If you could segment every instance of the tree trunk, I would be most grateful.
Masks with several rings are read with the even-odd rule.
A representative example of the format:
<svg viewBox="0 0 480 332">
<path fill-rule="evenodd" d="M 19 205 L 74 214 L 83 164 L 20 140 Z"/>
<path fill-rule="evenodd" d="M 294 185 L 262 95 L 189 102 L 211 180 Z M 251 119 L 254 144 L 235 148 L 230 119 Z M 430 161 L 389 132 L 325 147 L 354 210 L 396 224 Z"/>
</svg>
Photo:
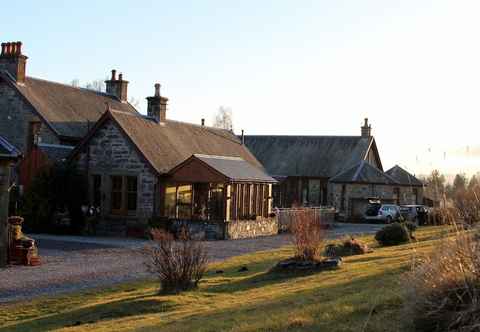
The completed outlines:
<svg viewBox="0 0 480 332">
<path fill-rule="evenodd" d="M 9 204 L 9 193 L 8 193 L 10 170 L 8 163 L 0 162 L 0 175 L 4 175 L 2 180 L 0 176 L 0 268 L 7 266 L 8 235 L 7 230 L 7 223 Z"/>
</svg>

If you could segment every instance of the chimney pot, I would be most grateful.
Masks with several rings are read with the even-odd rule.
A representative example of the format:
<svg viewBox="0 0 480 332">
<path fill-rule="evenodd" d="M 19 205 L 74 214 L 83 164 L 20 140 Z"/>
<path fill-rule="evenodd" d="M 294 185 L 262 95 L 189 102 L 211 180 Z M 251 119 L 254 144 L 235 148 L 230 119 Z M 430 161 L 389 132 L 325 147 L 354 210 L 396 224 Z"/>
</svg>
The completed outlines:
<svg viewBox="0 0 480 332">
<path fill-rule="evenodd" d="M 241 144 L 244 145 L 245 143 L 244 135 L 244 131 L 242 128 L 241 133 Z"/>
<path fill-rule="evenodd" d="M 115 96 L 123 102 L 127 102 L 128 98 L 128 81 L 123 81 L 123 75 L 124 74 L 120 73 L 117 81 L 116 72 L 117 72 L 114 68 L 111 72 L 111 79 L 105 81 L 106 85 L 106 91 L 107 93 Z"/>
<path fill-rule="evenodd" d="M 155 88 L 155 92 L 154 96 L 148 97 L 146 98 L 148 102 L 147 111 L 147 116 L 154 118 L 158 122 L 165 122 L 166 120 L 167 103 L 168 99 L 160 96 L 160 89 L 161 85 L 157 82 L 154 86 Z"/>
<path fill-rule="evenodd" d="M 25 83 L 26 71 L 26 63 L 28 58 L 22 54 L 22 43 L 19 41 L 15 42 L 5 42 L 1 44 L 0 66 L 0 70 L 5 70 L 10 73 L 17 83 Z"/>
<path fill-rule="evenodd" d="M 371 137 L 371 126 L 368 122 L 368 118 L 365 118 L 364 120 L 364 124 L 361 128 L 361 136 L 364 137 Z"/>
<path fill-rule="evenodd" d="M 203 117 L 201 120 L 201 126 L 205 126 L 205 120 Z"/>
</svg>

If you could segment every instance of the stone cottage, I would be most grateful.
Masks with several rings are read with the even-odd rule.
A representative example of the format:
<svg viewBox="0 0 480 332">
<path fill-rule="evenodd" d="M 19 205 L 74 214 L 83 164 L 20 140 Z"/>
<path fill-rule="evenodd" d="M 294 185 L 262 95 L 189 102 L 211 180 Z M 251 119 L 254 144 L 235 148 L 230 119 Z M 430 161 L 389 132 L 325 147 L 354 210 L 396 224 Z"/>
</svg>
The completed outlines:
<svg viewBox="0 0 480 332">
<path fill-rule="evenodd" d="M 265 173 L 261 164 L 231 131 L 208 127 L 203 124 L 198 125 L 169 120 L 166 115 L 167 98 L 160 96 L 160 85 L 156 84 L 154 96 L 148 98 L 148 116 L 109 108 L 70 156 L 88 176 L 90 189 L 90 201 L 102 211 L 102 225 L 103 231 L 133 235 L 142 233 L 148 222 L 155 220 L 166 227 L 176 229 L 182 226 L 188 227 L 196 236 L 217 239 L 238 238 L 273 234 L 277 232 L 276 221 L 271 217 L 272 197 L 272 184 L 277 182 Z"/>
<path fill-rule="evenodd" d="M 27 69 L 27 57 L 22 52 L 22 42 L 17 42 L 1 43 L 0 64 L 0 133 L 22 152 L 26 158 L 32 160 L 36 157 L 29 158 L 30 153 L 39 154 L 38 148 L 43 144 L 44 150 L 48 150 L 50 156 L 64 155 L 67 150 L 64 146 L 73 146 L 79 143 L 104 112 L 106 103 L 119 110 L 130 113 L 138 113 L 133 106 L 128 103 L 128 81 L 124 80 L 121 73 L 117 79 L 116 70 L 112 71 L 111 79 L 106 81 L 106 93 L 71 86 L 28 76 Z M 41 163 L 32 168 L 32 163 L 19 167 L 25 171 L 22 178 L 25 182 L 34 176 L 37 169 L 45 165 Z"/>
<path fill-rule="evenodd" d="M 376 141 L 372 134 L 372 129 L 366 118 L 359 136 L 244 136 L 245 143 L 270 174 L 280 182 L 273 188 L 274 203 L 276 207 L 285 208 L 296 206 L 335 206 L 346 219 L 358 218 L 362 216 L 369 199 L 374 198 L 398 204 L 422 204 L 423 196 L 423 184 L 405 170 L 397 166 L 388 171 L 384 172 Z"/>
</svg>

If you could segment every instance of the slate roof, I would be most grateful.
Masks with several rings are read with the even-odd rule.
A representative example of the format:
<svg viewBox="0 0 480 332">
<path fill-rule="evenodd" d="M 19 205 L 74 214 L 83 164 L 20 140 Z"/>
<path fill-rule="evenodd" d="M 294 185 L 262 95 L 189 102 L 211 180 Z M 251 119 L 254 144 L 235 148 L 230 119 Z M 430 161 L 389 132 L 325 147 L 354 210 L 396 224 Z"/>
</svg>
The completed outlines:
<svg viewBox="0 0 480 332">
<path fill-rule="evenodd" d="M 109 109 L 84 140 L 74 151 L 71 156 L 72 159 L 76 154 L 95 132 L 106 121 L 111 120 L 115 122 L 126 135 L 155 170 L 160 174 L 166 174 L 173 168 L 194 154 L 200 154 L 233 157 L 239 157 L 258 168 L 264 170 L 261 164 L 241 141 L 230 131 L 170 120 L 158 123 L 153 119 L 137 114 Z"/>
<path fill-rule="evenodd" d="M 105 111 L 107 102 L 113 108 L 132 113 L 138 113 L 133 106 L 128 103 L 121 102 L 117 97 L 108 94 L 86 89 L 73 87 L 68 85 L 35 78 L 27 77 L 24 84 L 15 84 L 7 73 L 0 71 L 0 77 L 11 84 L 27 101 L 47 123 L 47 124 L 57 135 L 66 137 L 79 139 L 83 137 Z"/>
<path fill-rule="evenodd" d="M 69 155 L 72 151 L 74 147 L 72 146 L 63 145 L 47 144 L 40 143 L 37 146 L 41 151 L 45 153 L 50 161 L 54 161 L 55 162 L 65 160 Z"/>
<path fill-rule="evenodd" d="M 423 186 L 423 183 L 413 175 L 409 173 L 409 172 L 397 165 L 396 165 L 384 173 L 388 174 L 388 175 L 393 178 L 399 183 L 403 185 L 414 186 L 419 186 L 419 187 Z"/>
<path fill-rule="evenodd" d="M 0 159 L 15 159 L 20 157 L 21 156 L 21 152 L 5 138 L 2 136 L 0 136 Z"/>
<path fill-rule="evenodd" d="M 370 147 L 375 144 L 373 137 L 367 138 L 359 136 L 244 136 L 245 144 L 265 167 L 269 174 L 273 176 L 298 176 L 321 177 L 329 178 L 352 166 L 365 159 Z"/>
<path fill-rule="evenodd" d="M 224 175 L 232 181 L 250 181 L 270 183 L 276 183 L 277 181 L 268 175 L 261 169 L 252 165 L 239 157 L 216 156 L 199 154 L 194 154 L 193 157 L 200 160 L 218 172 Z"/>
<path fill-rule="evenodd" d="M 379 169 L 365 161 L 358 162 L 359 163 L 330 179 L 330 182 L 337 183 L 360 183 L 379 184 L 394 185 L 399 183 L 387 174 L 383 172 Z"/>
</svg>

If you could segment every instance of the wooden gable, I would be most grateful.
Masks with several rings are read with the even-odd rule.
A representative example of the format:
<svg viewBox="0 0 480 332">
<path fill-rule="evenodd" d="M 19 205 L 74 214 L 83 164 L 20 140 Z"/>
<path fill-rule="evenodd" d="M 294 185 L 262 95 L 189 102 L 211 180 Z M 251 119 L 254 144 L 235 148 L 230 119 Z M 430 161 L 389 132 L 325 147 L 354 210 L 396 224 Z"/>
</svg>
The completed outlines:
<svg viewBox="0 0 480 332">
<path fill-rule="evenodd" d="M 230 181 L 226 176 L 218 172 L 197 158 L 191 157 L 184 162 L 179 165 L 172 170 L 170 179 L 176 182 L 195 183 L 222 183 Z"/>
</svg>

